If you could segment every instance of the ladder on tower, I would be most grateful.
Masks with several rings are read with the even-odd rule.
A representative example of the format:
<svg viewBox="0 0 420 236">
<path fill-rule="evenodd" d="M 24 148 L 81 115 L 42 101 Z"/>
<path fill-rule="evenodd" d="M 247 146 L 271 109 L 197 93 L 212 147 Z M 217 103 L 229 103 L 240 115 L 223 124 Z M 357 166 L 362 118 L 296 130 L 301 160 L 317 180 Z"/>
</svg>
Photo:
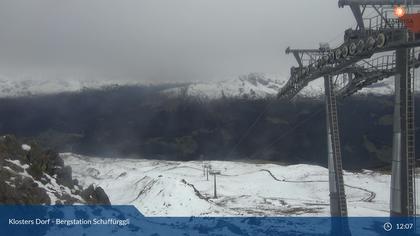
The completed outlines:
<svg viewBox="0 0 420 236">
<path fill-rule="evenodd" d="M 326 92 L 327 109 L 328 123 L 331 133 L 331 140 L 332 148 L 333 162 L 335 173 L 335 181 L 337 189 L 337 194 L 340 216 L 347 216 L 347 205 L 345 191 L 344 187 L 343 172 L 341 152 L 340 141 L 340 137 L 338 124 L 337 103 L 336 98 L 333 87 L 332 81 L 332 77 L 329 76 L 324 79 L 327 79 L 325 88 Z"/>
<path fill-rule="evenodd" d="M 414 99 L 414 89 L 415 91 L 414 82 L 414 68 L 409 69 L 408 77 L 409 81 L 407 81 L 407 105 L 406 112 L 407 128 L 406 126 L 407 133 L 406 137 L 407 159 L 407 169 L 408 205 L 408 215 L 413 217 L 416 213 L 416 208 L 415 183 L 415 173 L 416 169 L 415 150 L 415 134 Z M 411 57 L 415 55 L 410 54 Z"/>
</svg>

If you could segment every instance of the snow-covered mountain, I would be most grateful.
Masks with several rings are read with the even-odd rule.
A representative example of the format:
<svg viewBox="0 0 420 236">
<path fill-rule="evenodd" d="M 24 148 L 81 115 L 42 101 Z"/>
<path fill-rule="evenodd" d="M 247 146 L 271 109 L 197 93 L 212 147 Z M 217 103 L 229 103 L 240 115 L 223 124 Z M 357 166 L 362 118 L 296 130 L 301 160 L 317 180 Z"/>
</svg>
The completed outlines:
<svg viewBox="0 0 420 236">
<path fill-rule="evenodd" d="M 261 98 L 269 96 L 275 96 L 282 87 L 283 87 L 287 80 L 277 76 L 268 77 L 263 74 L 251 73 L 251 74 L 223 80 L 220 81 L 200 82 L 193 83 L 180 87 L 169 89 L 165 91 L 167 94 L 174 95 L 182 95 L 197 96 L 211 99 L 225 97 L 236 97 L 257 98 Z"/>
<path fill-rule="evenodd" d="M 235 97 L 255 99 L 270 96 L 276 96 L 280 89 L 284 86 L 288 79 L 283 76 L 275 75 L 267 75 L 259 73 L 251 73 L 251 74 L 228 78 L 223 80 L 217 80 L 205 82 L 198 82 L 182 83 L 182 85 L 173 84 L 173 88 L 164 90 L 163 93 L 170 96 L 185 95 L 213 99 L 225 97 Z M 24 76 L 15 78 L 0 75 L 0 97 L 13 97 L 48 94 L 54 94 L 64 92 L 79 92 L 85 89 L 101 89 L 112 86 L 135 86 L 157 84 L 157 82 L 144 81 L 140 81 L 132 79 L 114 79 L 92 78 L 64 77 L 60 77 L 52 79 L 48 79 L 41 77 Z M 369 94 L 384 95 L 393 94 L 394 88 L 393 78 L 388 78 L 358 92 L 358 94 Z M 308 84 L 298 95 L 302 97 L 318 98 L 323 95 L 324 83 L 322 77 Z"/>
<path fill-rule="evenodd" d="M 119 80 L 97 79 L 80 79 L 71 77 L 48 79 L 43 78 L 23 77 L 11 79 L 10 77 L 0 76 L 0 97 L 15 97 L 37 95 L 51 94 L 55 94 L 65 92 L 79 92 L 85 89 L 99 89 L 111 86 L 124 85 L 136 85 L 141 83 L 131 80 Z"/>
<path fill-rule="evenodd" d="M 184 95 L 195 96 L 212 99 L 226 97 L 232 97 L 249 98 L 253 99 L 258 98 L 263 98 L 269 96 L 276 96 L 279 91 L 286 83 L 288 79 L 278 75 L 267 75 L 255 73 L 219 81 L 203 82 L 198 82 L 166 90 L 165 93 L 172 95 Z M 372 85 L 357 92 L 358 95 L 367 95 L 371 94 L 378 95 L 391 95 L 394 91 L 394 79 L 391 77 Z M 324 80 L 320 78 L 309 83 L 305 88 L 301 90 L 297 96 L 309 98 L 321 98 L 324 94 Z"/>
<path fill-rule="evenodd" d="M 135 159 L 121 159 L 95 158 L 77 155 L 69 153 L 60 154 L 66 165 L 71 166 L 75 177 L 79 178 L 81 186 L 87 186 L 91 184 L 100 185 L 108 195 L 112 204 L 128 204 L 136 206 L 143 214 L 150 216 L 233 216 L 237 215 L 252 216 L 329 216 L 328 169 L 312 165 L 298 165 L 286 166 L 274 164 L 263 164 L 223 161 L 216 161 L 206 162 L 211 165 L 213 170 L 220 170 L 221 174 L 217 176 L 217 194 L 218 198 L 214 198 L 213 177 L 209 175 L 209 181 L 204 174 L 203 166 L 205 162 L 199 161 L 182 162 Z M 360 173 L 344 172 L 348 202 L 348 211 L 351 216 L 389 216 L 389 199 L 390 175 L 371 171 L 364 171 Z"/>
<path fill-rule="evenodd" d="M 0 97 L 13 97 L 48 94 L 54 94 L 64 92 L 78 92 L 84 89 L 100 89 L 111 86 L 122 86 L 126 85 L 133 86 L 143 85 L 152 83 L 143 81 L 131 80 L 101 79 L 93 78 L 61 77 L 50 79 L 35 76 L 9 77 L 0 75 Z M 286 81 L 278 76 L 272 76 L 269 78 L 262 74 L 253 73 L 251 74 L 221 81 L 203 82 L 188 83 L 188 85 L 178 85 L 174 84 L 174 88 L 168 89 L 162 93 L 170 95 L 178 95 L 187 91 L 187 95 L 196 96 L 203 96 L 209 98 L 219 98 L 224 96 L 229 97 L 238 97 L 259 98 L 269 96 L 275 96 Z"/>
</svg>

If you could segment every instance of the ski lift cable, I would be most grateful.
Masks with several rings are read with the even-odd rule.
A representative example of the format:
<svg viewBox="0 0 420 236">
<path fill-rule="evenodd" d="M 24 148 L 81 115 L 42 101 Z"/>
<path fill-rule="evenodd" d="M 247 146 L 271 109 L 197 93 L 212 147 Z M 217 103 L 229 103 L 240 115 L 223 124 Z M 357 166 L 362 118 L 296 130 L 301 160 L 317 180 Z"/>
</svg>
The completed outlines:
<svg viewBox="0 0 420 236">
<path fill-rule="evenodd" d="M 234 146 L 228 153 L 228 156 L 230 156 L 245 139 L 250 133 L 255 126 L 256 126 L 263 116 L 268 110 L 270 105 L 272 105 L 276 99 L 272 99 L 259 114 L 253 122 L 247 129 L 238 141 Z M 338 34 L 330 40 L 327 42 L 330 43 L 334 41 L 337 41 L 340 36 L 343 33 L 340 33 Z M 319 110 L 315 113 L 318 113 L 325 109 L 323 108 L 322 110 Z M 354 27 L 358 24 L 353 24 L 352 28 L 353 27 Z M 297 127 L 293 127 L 292 130 L 296 128 L 299 128 Z M 304 124 L 299 124 L 302 125 Z"/>
<path fill-rule="evenodd" d="M 270 105 L 272 105 L 276 99 L 272 99 L 259 114 L 253 122 L 247 129 L 238 141 L 234 146 L 228 153 L 228 156 L 230 156 L 236 149 L 247 137 L 255 126 L 256 126 L 263 116 L 268 110 Z M 340 32 L 339 34 L 329 41 L 330 42 L 331 42 L 338 39 L 338 38 L 341 34 Z"/>
<path fill-rule="evenodd" d="M 292 127 L 292 128 L 281 135 L 279 136 L 270 143 L 260 150 L 255 152 L 251 155 L 250 156 L 251 158 L 265 150 L 267 150 L 277 143 L 282 140 L 294 131 L 302 126 L 325 110 L 325 107 L 323 107 L 313 112 L 305 119 L 299 122 Z"/>
<path fill-rule="evenodd" d="M 228 153 L 228 158 L 236 149 L 245 139 L 250 133 L 252 130 L 258 123 L 264 115 L 268 112 L 269 108 L 277 99 L 273 98 L 261 111 L 259 114 L 252 123 L 246 130 L 239 140 L 238 141 L 234 146 Z"/>
<path fill-rule="evenodd" d="M 228 156 L 230 156 L 236 149 L 245 139 L 250 133 L 252 130 L 258 123 L 268 110 L 271 105 L 276 101 L 276 99 L 272 99 L 259 114 L 253 122 L 247 129 L 238 141 L 230 151 L 228 152 Z M 339 36 L 338 34 L 337 38 Z M 331 39 L 330 41 L 332 41 Z"/>
</svg>

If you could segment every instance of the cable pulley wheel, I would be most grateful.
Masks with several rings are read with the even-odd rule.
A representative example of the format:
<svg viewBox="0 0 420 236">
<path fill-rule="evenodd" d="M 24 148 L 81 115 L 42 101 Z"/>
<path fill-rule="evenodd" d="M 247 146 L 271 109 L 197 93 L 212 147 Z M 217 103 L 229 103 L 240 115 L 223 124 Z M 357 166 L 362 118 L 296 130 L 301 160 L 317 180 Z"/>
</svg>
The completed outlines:
<svg viewBox="0 0 420 236">
<path fill-rule="evenodd" d="M 357 44 L 357 53 L 361 53 L 363 52 L 365 48 L 365 44 L 363 40 L 359 40 Z"/>
<path fill-rule="evenodd" d="M 325 64 L 329 63 L 329 59 L 328 55 L 324 55 L 323 57 L 322 55 L 322 59 L 324 63 Z"/>
<path fill-rule="evenodd" d="M 342 54 L 343 58 L 346 58 L 347 57 L 349 53 L 349 51 L 348 47 L 345 45 L 341 47 Z"/>
<path fill-rule="evenodd" d="M 341 53 L 342 55 L 341 49 L 336 49 L 334 53 L 336 61 L 337 60 L 341 58 Z"/>
<path fill-rule="evenodd" d="M 366 42 L 366 45 L 368 50 L 372 50 L 375 46 L 376 40 L 372 37 L 371 36 L 369 37 L 368 38 Z"/>
<path fill-rule="evenodd" d="M 378 35 L 376 39 L 376 44 L 377 48 L 383 48 L 385 46 L 386 42 L 386 38 L 384 34 L 382 33 L 378 34 Z"/>
<path fill-rule="evenodd" d="M 357 52 L 357 47 L 356 43 L 353 42 L 349 45 L 348 49 L 349 47 L 349 54 L 351 55 L 355 55 Z"/>
</svg>

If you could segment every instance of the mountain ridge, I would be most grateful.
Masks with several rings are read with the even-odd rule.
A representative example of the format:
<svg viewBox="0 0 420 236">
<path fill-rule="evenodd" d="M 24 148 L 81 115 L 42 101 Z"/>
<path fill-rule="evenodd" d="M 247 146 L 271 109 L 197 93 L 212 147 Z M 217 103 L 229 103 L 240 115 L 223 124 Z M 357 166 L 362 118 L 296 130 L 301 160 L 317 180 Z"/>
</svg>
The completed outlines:
<svg viewBox="0 0 420 236">
<path fill-rule="evenodd" d="M 123 80 L 117 79 L 109 80 L 111 79 L 64 77 L 58 77 L 53 79 L 49 79 L 40 77 L 23 77 L 14 79 L 4 76 L 0 76 L 0 98 L 18 97 L 42 95 L 57 94 L 65 92 L 76 93 L 88 89 L 103 90 L 111 87 L 126 86 L 156 86 L 162 84 L 170 84 L 169 88 L 163 90 L 162 93 L 171 96 L 187 96 L 204 98 L 209 99 L 217 99 L 225 97 L 231 97 L 253 99 L 257 99 L 269 97 L 275 97 L 280 90 L 287 82 L 287 78 L 275 74 L 251 73 L 250 74 L 227 78 L 219 80 L 188 82 L 159 82 L 141 81 L 133 79 L 127 79 Z M 380 95 L 389 95 L 393 94 L 393 78 L 388 78 L 361 90 L 355 94 L 362 95 L 367 95 L 371 94 Z M 308 98 L 319 98 L 323 96 L 323 81 L 322 78 L 311 82 L 296 96 Z M 416 90 L 420 91 L 418 87 Z"/>
</svg>

